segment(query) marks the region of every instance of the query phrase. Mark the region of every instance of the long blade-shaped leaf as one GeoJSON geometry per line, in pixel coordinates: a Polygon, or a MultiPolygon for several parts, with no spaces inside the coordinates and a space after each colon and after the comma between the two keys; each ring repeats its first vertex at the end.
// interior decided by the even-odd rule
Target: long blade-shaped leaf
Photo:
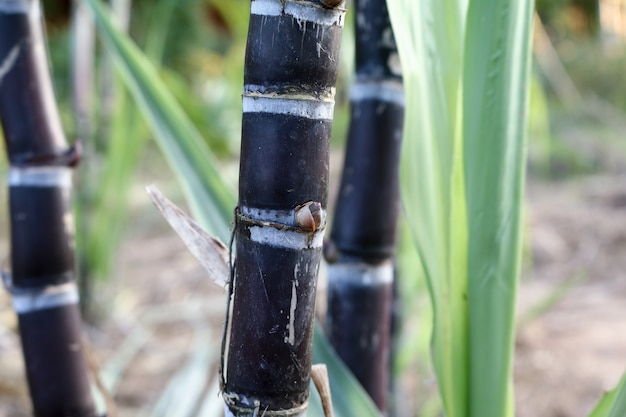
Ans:
{"type": "Polygon", "coordinates": [[[463,416],[467,405],[467,370],[466,281],[463,258],[464,239],[466,226],[463,216],[464,202],[455,196],[462,185],[460,162],[459,135],[462,110],[458,97],[462,85],[463,31],[467,1],[455,0],[416,2],[412,0],[389,0],[388,4],[400,53],[407,103],[401,167],[403,204],[408,216],[429,285],[434,313],[433,358],[444,406],[448,417],[463,416]]]}
{"type": "Polygon", "coordinates": [[[407,99],[403,165],[403,201],[429,284],[434,312],[433,357],[446,415],[450,417],[502,417],[512,414],[511,367],[514,305],[519,263],[519,224],[522,189],[529,52],[531,0],[472,0],[468,3],[454,0],[418,2],[406,0],[389,0],[389,7],[399,43],[407,99]]]}
{"type": "Polygon", "coordinates": [[[153,66],[132,41],[117,29],[112,21],[109,13],[98,0],[84,0],[93,11],[100,35],[115,58],[116,65],[133,96],[152,128],[158,143],[180,181],[193,211],[199,222],[212,233],[223,240],[227,240],[235,199],[221,177],[214,158],[197,130],[189,120],[172,95],[163,84],[153,66]]]}
{"type": "Polygon", "coordinates": [[[521,250],[521,225],[526,148],[526,134],[530,64],[530,40],[533,0],[472,0],[469,7],[464,68],[464,131],[464,159],[468,228],[469,325],[470,331],[470,417],[500,417],[513,415],[513,402],[511,396],[515,301],[519,273],[521,250]]]}

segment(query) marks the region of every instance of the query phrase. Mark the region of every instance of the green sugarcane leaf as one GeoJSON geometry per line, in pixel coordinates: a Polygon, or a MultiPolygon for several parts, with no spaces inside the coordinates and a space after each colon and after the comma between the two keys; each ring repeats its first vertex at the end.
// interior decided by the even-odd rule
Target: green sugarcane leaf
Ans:
{"type": "Polygon", "coordinates": [[[433,358],[446,417],[500,417],[512,415],[511,364],[514,328],[513,313],[519,268],[521,204],[525,153],[525,121],[528,93],[529,47],[532,0],[490,0],[413,2],[409,0],[389,0],[389,7],[403,66],[407,103],[402,168],[402,199],[429,286],[434,315],[433,358]]]}
{"type": "Polygon", "coordinates": [[[626,416],[626,375],[624,375],[616,388],[605,394],[588,417],[619,417],[626,416]]]}
{"type": "Polygon", "coordinates": [[[464,171],[468,226],[468,249],[467,263],[469,295],[470,361],[470,417],[494,417],[513,416],[512,379],[512,366],[515,330],[515,311],[521,253],[521,228],[526,151],[526,138],[530,77],[530,44],[534,4],[532,0],[472,0],[469,7],[465,51],[463,100],[464,114],[463,139],[464,171]]]}
{"type": "Polygon", "coordinates": [[[159,77],[153,66],[130,39],[117,29],[111,18],[109,11],[97,0],[84,0],[94,14],[99,33],[115,60],[117,68],[152,130],[159,145],[178,178],[193,212],[199,222],[211,233],[227,242],[229,234],[229,226],[235,201],[233,194],[222,179],[215,159],[198,132],[159,77]]]}
{"type": "Polygon", "coordinates": [[[464,215],[460,143],[459,138],[462,111],[459,98],[461,85],[464,17],[468,2],[455,0],[416,2],[412,0],[388,0],[388,6],[402,62],[406,101],[406,110],[401,169],[401,181],[403,205],[411,228],[429,287],[434,317],[432,344],[433,359],[443,403],[448,417],[463,417],[467,408],[467,355],[466,272],[464,266],[466,225],[464,215]]]}

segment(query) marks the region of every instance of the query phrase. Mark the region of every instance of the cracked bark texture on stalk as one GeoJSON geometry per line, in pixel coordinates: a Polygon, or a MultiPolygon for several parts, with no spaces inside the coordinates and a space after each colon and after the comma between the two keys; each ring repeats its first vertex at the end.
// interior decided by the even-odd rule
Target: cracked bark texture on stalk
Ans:
{"type": "Polygon", "coordinates": [[[325,248],[325,255],[329,263],[328,282],[327,334],[336,351],[359,380],[381,411],[387,411],[389,380],[390,334],[393,295],[393,257],[395,253],[397,221],[399,210],[399,164],[404,112],[404,99],[399,59],[385,0],[355,0],[356,78],[351,91],[351,120],[340,189],[330,239],[325,248]]]}
{"type": "Polygon", "coordinates": [[[329,148],[344,10],[340,7],[330,7],[317,0],[253,0],[245,59],[239,198],[235,227],[237,260],[231,285],[232,303],[224,341],[223,388],[227,416],[302,416],[306,414],[311,366],[315,292],[326,220],[325,215],[327,197],[329,148]]]}
{"type": "Polygon", "coordinates": [[[96,415],[91,394],[87,366],[83,351],[81,321],[78,305],[78,293],[74,279],[73,223],[70,200],[71,184],[71,167],[78,162],[78,151],[69,147],[64,136],[54,98],[48,67],[39,1],[35,0],[0,0],[0,118],[10,163],[9,184],[11,239],[11,275],[3,274],[6,287],[11,294],[14,308],[17,314],[28,383],[35,417],[58,417],[65,416],[92,417],[96,415]]]}

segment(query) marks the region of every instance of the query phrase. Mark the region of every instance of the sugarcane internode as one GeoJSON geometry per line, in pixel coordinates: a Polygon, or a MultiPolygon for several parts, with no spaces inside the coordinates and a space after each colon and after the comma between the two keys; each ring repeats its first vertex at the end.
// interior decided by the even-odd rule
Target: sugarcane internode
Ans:
{"type": "Polygon", "coordinates": [[[78,306],[78,292],[74,277],[74,256],[73,221],[71,207],[72,168],[80,157],[79,147],[69,147],[62,130],[49,77],[39,1],[33,0],[0,0],[0,119],[10,164],[8,181],[9,189],[11,240],[11,273],[2,273],[5,286],[12,296],[13,305],[17,314],[27,377],[35,417],[59,417],[63,416],[92,417],[96,415],[92,398],[88,370],[83,352],[81,322],[78,306]]]}
{"type": "Polygon", "coordinates": [[[326,220],[330,130],[332,124],[341,35],[345,10],[318,1],[253,0],[245,60],[239,198],[235,230],[237,258],[231,286],[233,294],[223,361],[223,389],[227,416],[305,416],[307,407],[312,355],[312,338],[315,294],[326,220]]]}

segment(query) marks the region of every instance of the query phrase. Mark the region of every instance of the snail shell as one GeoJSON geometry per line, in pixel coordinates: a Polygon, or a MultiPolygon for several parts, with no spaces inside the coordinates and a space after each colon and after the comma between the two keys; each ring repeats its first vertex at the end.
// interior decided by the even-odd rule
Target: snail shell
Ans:
{"type": "Polygon", "coordinates": [[[309,232],[313,232],[320,227],[322,220],[322,215],[321,204],[317,202],[310,201],[296,207],[295,212],[295,221],[298,226],[302,229],[309,232]]]}

